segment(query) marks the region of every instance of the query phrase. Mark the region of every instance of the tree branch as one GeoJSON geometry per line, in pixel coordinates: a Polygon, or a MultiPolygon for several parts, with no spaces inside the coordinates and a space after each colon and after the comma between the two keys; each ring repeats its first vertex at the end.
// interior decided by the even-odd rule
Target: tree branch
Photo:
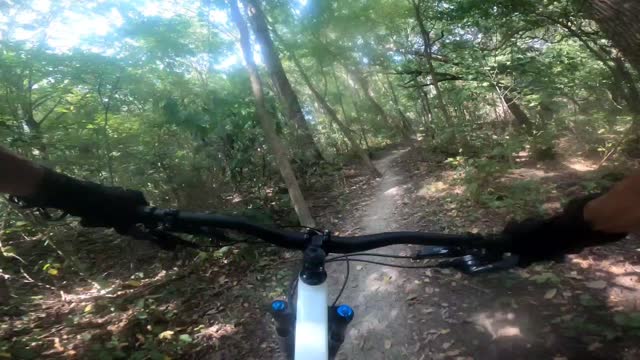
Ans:
{"type": "Polygon", "coordinates": [[[46,94],[36,99],[33,103],[33,108],[34,110],[44,103],[46,101],[55,95],[55,92],[51,92],[51,93],[46,94]]]}
{"type": "Polygon", "coordinates": [[[64,97],[62,97],[58,99],[58,100],[40,120],[41,121],[37,121],[38,125],[42,125],[42,124],[53,112],[64,99],[64,97]]]}
{"type": "Polygon", "coordinates": [[[443,30],[441,30],[441,32],[440,36],[431,42],[432,45],[436,43],[442,39],[445,35],[443,30]]]}

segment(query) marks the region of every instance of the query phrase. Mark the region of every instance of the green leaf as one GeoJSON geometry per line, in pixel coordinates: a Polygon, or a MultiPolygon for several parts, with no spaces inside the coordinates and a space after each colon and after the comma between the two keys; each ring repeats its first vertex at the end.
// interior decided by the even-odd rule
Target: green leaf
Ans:
{"type": "Polygon", "coordinates": [[[587,294],[581,294],[579,298],[580,303],[584,306],[596,306],[599,304],[598,303],[594,298],[587,294]]]}
{"type": "Polygon", "coordinates": [[[190,335],[186,334],[181,334],[179,337],[179,341],[185,343],[192,343],[193,341],[192,337],[190,335]]]}
{"type": "Polygon", "coordinates": [[[139,298],[141,299],[137,299],[134,305],[134,307],[140,309],[144,308],[145,304],[145,299],[143,298],[139,298]]]}
{"type": "Polygon", "coordinates": [[[148,318],[148,314],[144,311],[143,311],[136,313],[136,317],[139,319],[146,319],[148,318]]]}
{"type": "Polygon", "coordinates": [[[547,272],[532,276],[529,279],[541,284],[544,283],[551,283],[555,284],[560,282],[560,278],[558,277],[554,274],[550,272],[547,272]]]}

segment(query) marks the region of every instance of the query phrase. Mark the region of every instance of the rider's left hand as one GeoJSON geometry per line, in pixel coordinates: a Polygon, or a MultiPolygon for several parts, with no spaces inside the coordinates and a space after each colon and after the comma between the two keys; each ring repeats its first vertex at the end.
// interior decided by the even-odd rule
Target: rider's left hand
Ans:
{"type": "Polygon", "coordinates": [[[110,187],[87,181],[83,181],[46,169],[45,173],[36,193],[30,196],[17,198],[28,206],[59,209],[71,215],[81,217],[81,225],[92,227],[112,227],[122,234],[126,233],[135,222],[136,212],[139,207],[147,206],[148,204],[143,194],[138,191],[125,189],[118,187],[110,187]]]}

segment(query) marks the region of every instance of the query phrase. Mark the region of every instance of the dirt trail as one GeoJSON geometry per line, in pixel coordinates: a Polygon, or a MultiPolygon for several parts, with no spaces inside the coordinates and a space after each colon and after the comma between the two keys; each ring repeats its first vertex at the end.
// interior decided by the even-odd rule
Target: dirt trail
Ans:
{"type": "MultiPolygon", "coordinates": [[[[398,358],[407,353],[407,346],[404,342],[410,339],[407,327],[406,295],[404,290],[405,278],[401,270],[375,265],[352,262],[350,279],[339,303],[348,304],[354,308],[356,316],[350,327],[345,343],[341,349],[338,359],[367,359],[398,358]]],[[[394,161],[407,150],[395,150],[382,159],[374,162],[376,166],[383,175],[379,182],[373,199],[360,222],[359,233],[364,234],[390,231],[396,228],[400,222],[397,216],[404,189],[402,178],[393,167],[394,161]]],[[[329,272],[331,276],[329,285],[332,291],[337,291],[342,285],[345,263],[330,264],[329,272]]],[[[407,246],[393,246],[373,251],[378,253],[397,254],[406,253],[407,246]]]]}

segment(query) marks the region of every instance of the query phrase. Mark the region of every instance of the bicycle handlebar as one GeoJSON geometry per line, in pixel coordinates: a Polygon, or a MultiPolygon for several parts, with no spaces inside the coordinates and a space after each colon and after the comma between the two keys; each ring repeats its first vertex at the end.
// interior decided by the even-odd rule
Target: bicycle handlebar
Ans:
{"type": "Polygon", "coordinates": [[[470,248],[482,248],[508,251],[509,239],[499,236],[484,236],[476,234],[450,234],[404,231],[355,236],[329,236],[326,240],[322,234],[307,234],[268,227],[252,223],[242,218],[210,214],[187,212],[149,207],[139,208],[137,222],[141,223],[150,228],[155,228],[160,225],[166,227],[168,231],[192,234],[202,234],[208,228],[213,228],[235,230],[253,236],[280,247],[296,250],[303,250],[308,246],[318,237],[323,238],[322,247],[326,253],[340,253],[345,254],[370,250],[386,246],[398,244],[429,245],[470,248]]]}
{"type": "Polygon", "coordinates": [[[286,248],[303,250],[306,246],[307,242],[305,238],[305,234],[266,227],[252,223],[240,217],[235,217],[211,214],[178,211],[169,209],[161,209],[150,207],[139,208],[138,213],[139,217],[137,220],[144,225],[154,227],[158,224],[170,227],[170,231],[197,234],[203,233],[195,230],[202,227],[234,230],[257,237],[263,240],[278,246],[286,248]]]}

